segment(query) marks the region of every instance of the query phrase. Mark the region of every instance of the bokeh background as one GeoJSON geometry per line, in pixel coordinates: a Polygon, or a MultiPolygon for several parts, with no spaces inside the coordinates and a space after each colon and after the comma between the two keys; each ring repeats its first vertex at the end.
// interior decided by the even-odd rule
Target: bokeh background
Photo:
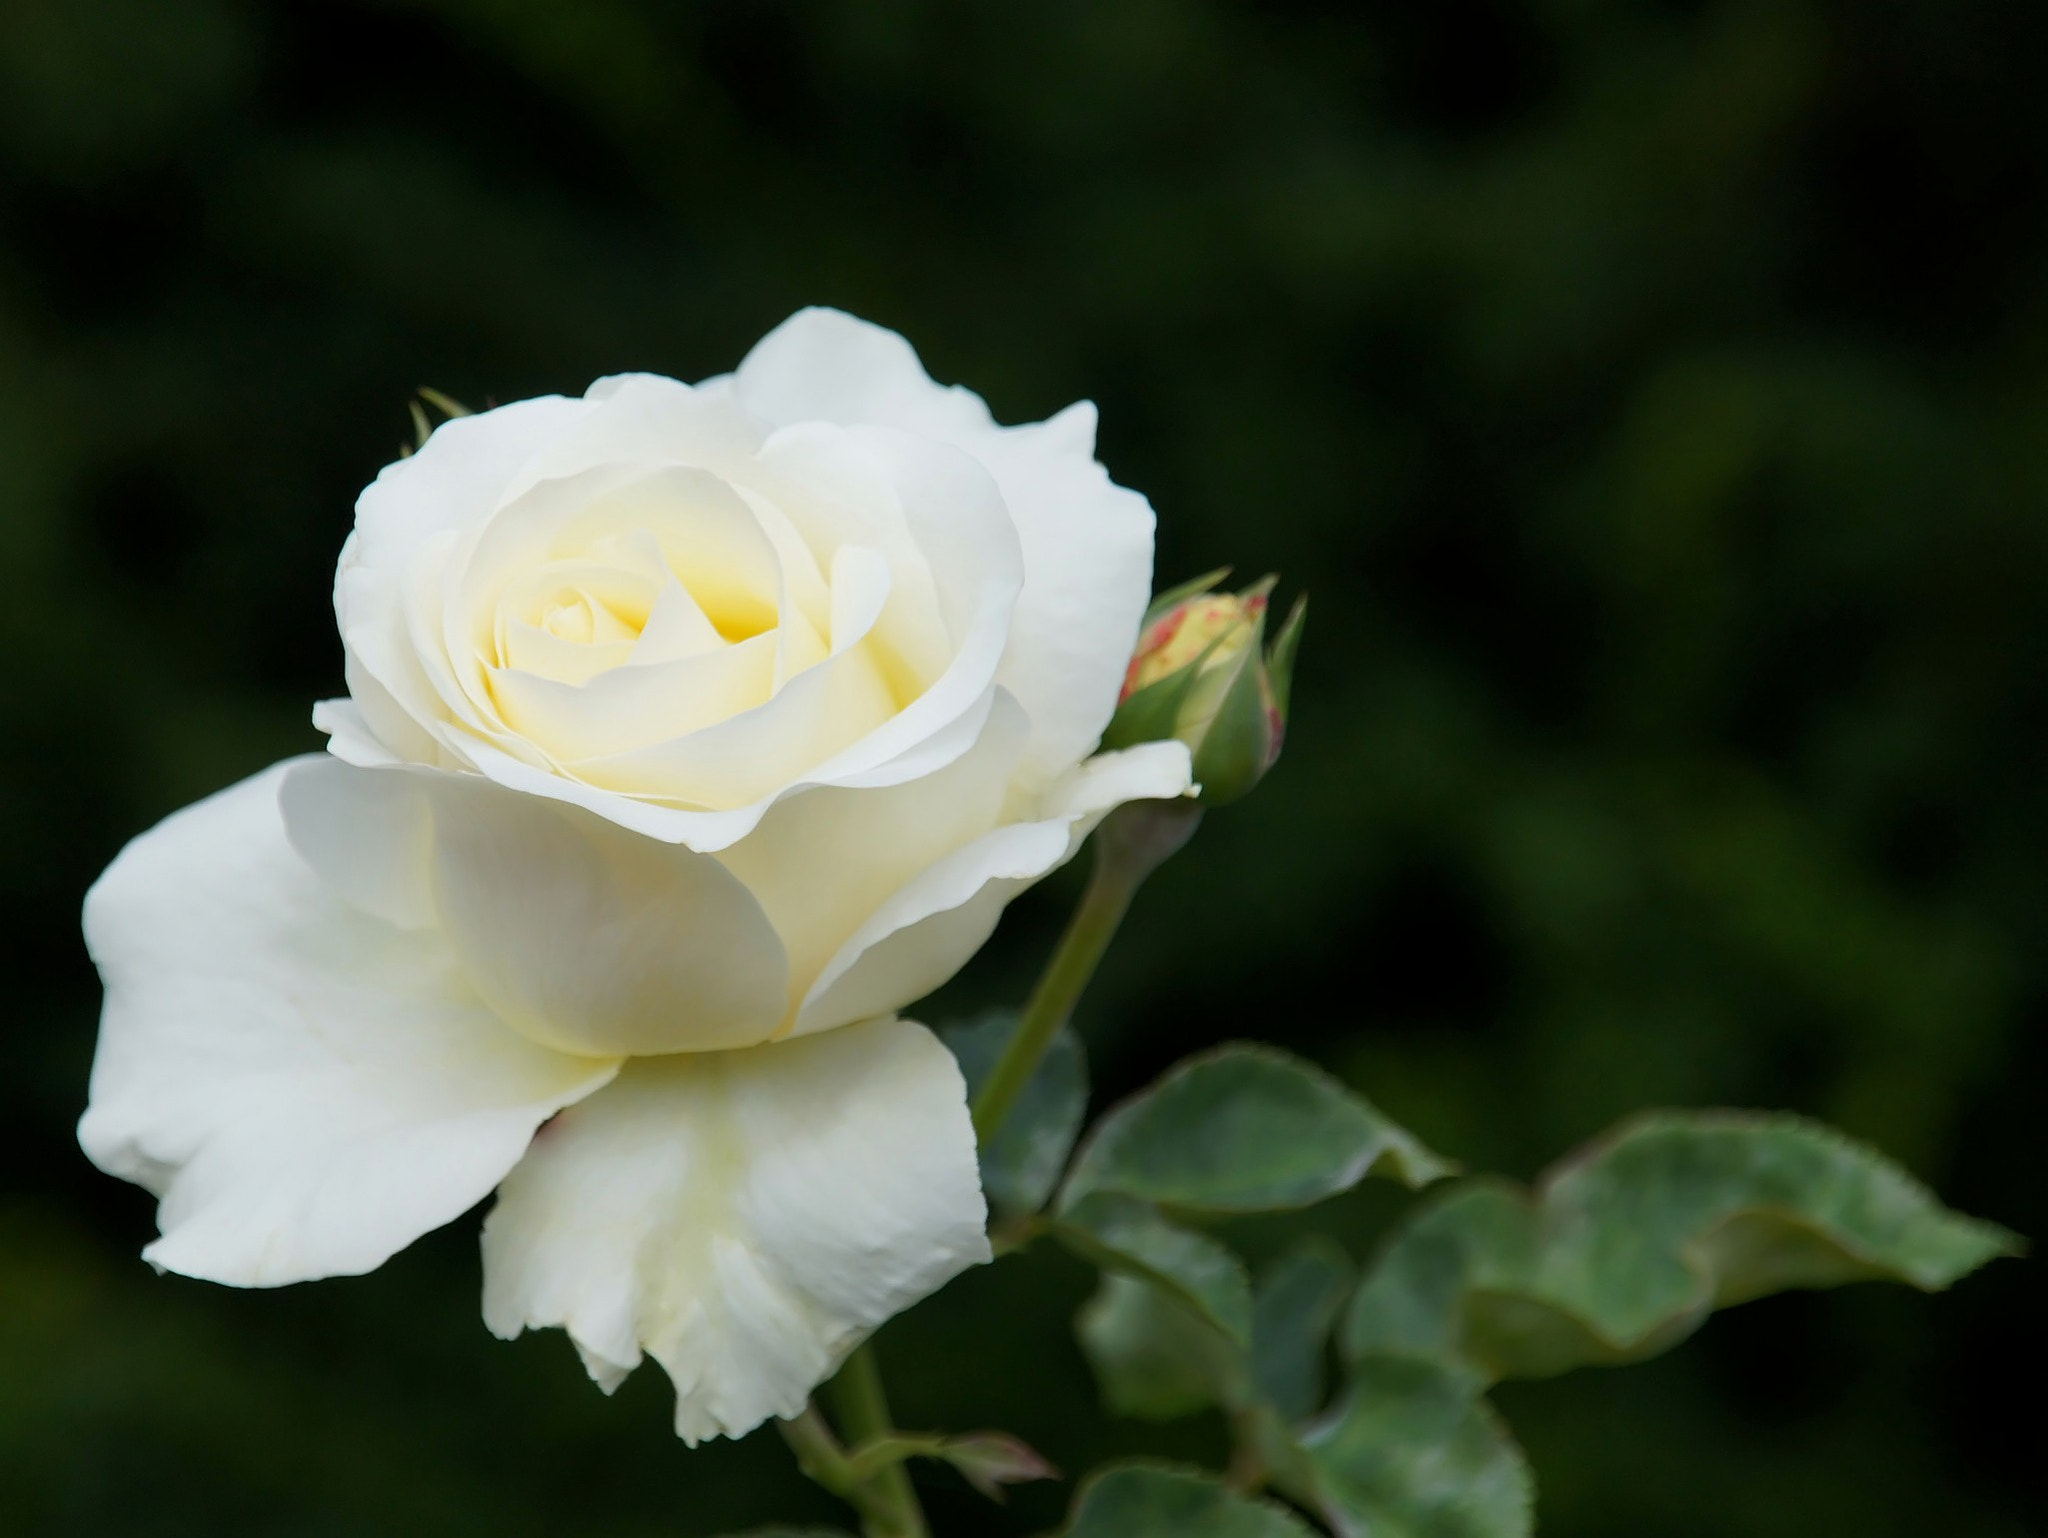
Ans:
{"type": "MultiPolygon", "coordinates": [[[[1160,876],[1081,1016],[1105,1096],[1132,1089],[1184,1051],[1244,1034],[1274,1038],[1340,1072],[1448,1153],[1525,1175],[1640,1104],[1784,1106],[1833,1119],[1909,1164],[1965,1209],[2044,1235],[2048,499],[2048,11],[2025,0],[1452,0],[1365,5],[1138,0],[651,4],[632,0],[0,0],[0,937],[8,986],[0,1160],[0,1530],[32,1535],[701,1535],[833,1509],[794,1480],[773,1435],[688,1454],[671,1440],[658,1370],[601,1399],[558,1334],[500,1345],[479,1324],[473,1221],[431,1237],[375,1276],[250,1295],[148,1272],[149,1198],[92,1171],[74,1149],[98,996],[75,926],[82,891],[125,839],[179,805],[317,740],[307,706],[341,687],[328,586],[355,492],[397,448],[414,386],[503,401],[627,368],[716,373],[796,305],[830,301],[905,330],[939,379],[971,382],[1008,421],[1096,398],[1106,464],[1159,508],[1162,582],[1228,561],[1314,591],[1294,734],[1280,771],[1160,876]]],[[[1753,1304],[1652,1366],[1512,1387],[1501,1397],[1537,1468],[1551,1535],[2021,1535],[2041,1520],[2039,1396],[2019,1364],[2046,1359],[2037,1267],[2007,1262],[1940,1299],[1874,1287],[1753,1304]]],[[[905,1423],[1012,1427],[1071,1470],[1128,1450],[1214,1457],[1214,1421],[1158,1429],[1103,1417],[1066,1330],[1089,1276],[1056,1253],[968,1276],[881,1340],[905,1423]]],[[[931,1019],[1020,993],[1073,892],[1073,872],[1027,899],[931,1019]]],[[[996,1515],[932,1475],[942,1534],[1032,1533],[1060,1509],[1051,1487],[996,1515]]],[[[1373,1195],[1327,1217],[1361,1254],[1393,1204],[1373,1195]]]]}

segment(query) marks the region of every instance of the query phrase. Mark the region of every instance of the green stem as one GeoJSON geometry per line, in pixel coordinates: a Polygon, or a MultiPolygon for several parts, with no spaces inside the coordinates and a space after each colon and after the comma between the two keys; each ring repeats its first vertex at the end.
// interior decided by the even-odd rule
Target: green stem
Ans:
{"type": "Polygon", "coordinates": [[[1190,800],[1129,802],[1106,818],[1094,837],[1095,862],[1090,881],[1022,1013],[1017,1029],[974,1100],[973,1119],[979,1143],[987,1148],[1016,1103],[1090,981],[1144,879],[1192,836],[1202,809],[1190,800]]]}
{"type": "Polygon", "coordinates": [[[1225,1486],[1240,1494],[1257,1494],[1270,1482],[1271,1474],[1263,1449],[1263,1437],[1257,1411],[1240,1409],[1228,1413],[1232,1437],[1232,1452],[1224,1477],[1225,1486]]]}
{"type": "Polygon", "coordinates": [[[776,1427],[795,1456],[800,1470],[815,1483],[849,1501],[855,1501],[859,1485],[843,1448],[815,1404],[811,1404],[794,1420],[777,1420],[776,1427]]]}
{"type": "MultiPolygon", "coordinates": [[[[829,1387],[845,1443],[856,1447],[894,1430],[876,1356],[871,1344],[863,1344],[849,1357],[829,1387]]],[[[875,1475],[858,1490],[854,1503],[862,1509],[870,1538],[928,1538],[928,1527],[906,1467],[896,1462],[875,1475]]]]}

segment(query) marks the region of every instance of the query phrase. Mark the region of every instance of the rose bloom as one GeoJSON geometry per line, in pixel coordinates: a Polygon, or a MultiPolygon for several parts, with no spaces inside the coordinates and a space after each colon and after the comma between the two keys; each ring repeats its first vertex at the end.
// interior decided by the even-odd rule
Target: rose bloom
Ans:
{"type": "Polygon", "coordinates": [[[607,1391],[651,1353],[674,1379],[677,1432],[692,1442],[799,1412],[809,1392],[874,1326],[989,1254],[972,1131],[958,1068],[932,1034],[894,1013],[942,984],[984,943],[1009,899],[1065,860],[1108,808],[1189,789],[1189,753],[1176,741],[1091,756],[1115,705],[1150,589],[1153,514],[1093,460],[1093,406],[1002,428],[975,394],[934,384],[900,336],[830,310],[805,310],[758,343],[735,373],[694,385],[638,374],[449,421],[362,493],[335,585],[349,696],[316,707],[330,753],[284,762],[173,816],[123,851],[88,896],[84,928],[107,995],[81,1143],[94,1162],[160,1197],[155,1266],[239,1286],[363,1272],[497,1190],[483,1233],[484,1319],[498,1335],[559,1324],[607,1391]]]}

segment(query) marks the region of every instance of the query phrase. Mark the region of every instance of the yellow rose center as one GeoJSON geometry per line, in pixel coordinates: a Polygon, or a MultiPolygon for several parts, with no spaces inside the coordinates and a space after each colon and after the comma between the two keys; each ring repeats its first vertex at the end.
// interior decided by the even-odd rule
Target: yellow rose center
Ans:
{"type": "Polygon", "coordinates": [[[911,550],[890,559],[855,526],[824,526],[807,540],[778,504],[687,467],[669,467],[607,486],[564,480],[544,482],[502,511],[464,549],[446,590],[468,634],[449,656],[485,727],[511,752],[568,770],[589,784],[634,789],[651,780],[688,789],[666,794],[698,806],[738,805],[872,732],[918,697],[943,670],[952,646],[934,591],[911,550]],[[681,740],[730,721],[733,730],[689,745],[681,740]]]}

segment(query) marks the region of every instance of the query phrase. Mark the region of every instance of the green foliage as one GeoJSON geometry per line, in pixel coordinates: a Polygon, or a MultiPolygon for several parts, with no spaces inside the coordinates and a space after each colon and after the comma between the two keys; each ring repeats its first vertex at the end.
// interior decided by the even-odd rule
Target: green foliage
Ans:
{"type": "MultiPolygon", "coordinates": [[[[981,1153],[982,1180],[991,1205],[1007,1215],[1029,1214],[1042,1208],[1058,1182],[1085,1117],[1088,1088],[1086,1056],[1080,1040],[1071,1029],[1062,1028],[990,1146],[981,1153]]],[[[941,1036],[959,1061],[971,1100],[994,1066],[1017,1026],[1017,1011],[1004,1008],[946,1029],[941,1036]]]]}
{"type": "MultiPolygon", "coordinates": [[[[1076,1319],[1076,1335],[1094,1373],[1105,1405],[1115,1414],[1151,1421],[1172,1421],[1236,1396],[1242,1376],[1243,1355],[1212,1324],[1157,1287],[1128,1274],[1109,1273],[1076,1319]]],[[[1253,1336],[1257,1344],[1259,1316],[1255,1298],[1253,1336]]]]}
{"type": "Polygon", "coordinates": [[[1066,1212],[1097,1192],[1111,1192],[1196,1212],[1225,1213],[1285,1209],[1311,1204],[1350,1187],[1380,1167],[1414,1187],[1446,1174],[1449,1167],[1361,1098],[1313,1066],[1270,1047],[1237,1043],[1179,1064],[1149,1089],[1110,1111],[1087,1136],[1060,1196],[1060,1210],[1066,1212]]]}
{"type": "Polygon", "coordinates": [[[1301,1440],[1304,1461],[1285,1471],[1343,1538],[1525,1538],[1533,1529],[1533,1485],[1520,1451],[1481,1397],[1475,1374],[1428,1361],[1382,1358],[1357,1367],[1337,1409],[1301,1440]]]}
{"type": "Polygon", "coordinates": [[[1287,1421],[1300,1420],[1323,1404],[1326,1390],[1324,1358],[1332,1329],[1355,1282],[1357,1272],[1347,1253],[1326,1237],[1311,1236],[1272,1262],[1258,1277],[1254,1297],[1252,1375],[1259,1396],[1287,1421]]]}
{"type": "Polygon", "coordinates": [[[1899,1168],[1826,1128],[1786,1116],[1665,1112],[1644,1115],[1555,1169],[1531,1196],[1494,1183],[1468,1182],[1426,1206],[1394,1236],[1354,1299],[1343,1340],[1354,1360],[1380,1353],[1419,1355],[1469,1364],[1491,1377],[1550,1375],[1582,1364],[1632,1361],[1660,1352],[1695,1330],[1710,1310],[1785,1289],[1884,1277],[1935,1290],[2017,1246],[2005,1231],[1952,1214],[1899,1168]]]}
{"type": "Polygon", "coordinates": [[[1127,1275],[1107,1275],[1076,1321],[1077,1336],[1093,1369],[1107,1406],[1117,1414],[1155,1421],[1170,1421],[1218,1404],[1234,1407],[1264,1404],[1282,1421],[1300,1421],[1321,1405],[1326,1393],[1324,1361],[1329,1335],[1355,1280],[1355,1268],[1343,1251],[1328,1239],[1313,1235],[1265,1267],[1254,1287],[1250,1351],[1223,1338],[1212,1324],[1154,1286],[1127,1275]]]}
{"type": "Polygon", "coordinates": [[[1170,1222],[1148,1203],[1108,1193],[1097,1193],[1062,1211],[1053,1231],[1072,1248],[1104,1268],[1136,1277],[1157,1287],[1239,1347],[1250,1346],[1253,1296],[1245,1267],[1228,1248],[1208,1236],[1170,1222]]]}
{"type": "Polygon", "coordinates": [[[1080,1490],[1064,1538],[1310,1538],[1310,1528],[1274,1502],[1234,1495],[1217,1482],[1192,1471],[1146,1465],[1113,1466],[1093,1476],[1080,1490]]]}
{"type": "MultiPolygon", "coordinates": [[[[1201,1297],[1189,1278],[1231,1276],[1230,1309],[1239,1306],[1227,1250],[1209,1238],[1185,1256],[1158,1229],[1192,1240],[1142,1203],[1096,1191],[1074,1210],[1118,1213],[1130,1229],[1102,1242],[1102,1259],[1118,1266],[1078,1318],[1078,1334],[1110,1409],[1142,1419],[1169,1420],[1217,1405],[1230,1411],[1241,1449],[1346,1538],[1525,1538],[1533,1529],[1533,1483],[1522,1455],[1483,1395],[1498,1377],[1551,1375],[1585,1363],[1637,1361],[1692,1333],[1709,1310],[1785,1289],[1888,1277],[1935,1290],[2017,1245],[2003,1230],[1952,1214],[1894,1165],[1832,1131],[1792,1117],[1721,1112],[1643,1114],[1559,1165],[1530,1196],[1483,1176],[1432,1197],[1394,1232],[1354,1293],[1350,1259],[1328,1240],[1310,1239],[1267,1266],[1252,1297],[1250,1339],[1220,1324],[1213,1296],[1201,1297]],[[1322,1415],[1324,1350],[1341,1311],[1346,1374],[1336,1402],[1322,1415]],[[1167,1260],[1139,1266],[1128,1257],[1148,1247],[1167,1260]]],[[[1099,1128],[1075,1172],[1128,1168],[1114,1157],[1123,1146],[1143,1148],[1142,1170],[1174,1170],[1174,1145],[1204,1138],[1202,1117],[1133,1116],[1151,1096],[1120,1109],[1126,1132],[1105,1144],[1099,1128]]],[[[1225,1097],[1188,1095],[1183,1103],[1212,1110],[1225,1097]]],[[[1179,1069],[1162,1082],[1184,1087],[1193,1075],[1179,1069]]]]}
{"type": "MultiPolygon", "coordinates": [[[[1157,1286],[1197,1320],[1217,1328],[1239,1352],[1252,1349],[1252,1289],[1243,1265],[1217,1241],[1169,1221],[1158,1203],[1189,1212],[1225,1213],[1304,1206],[1345,1189],[1381,1168],[1414,1185],[1437,1177],[1448,1167],[1364,1101],[1315,1067],[1271,1048],[1238,1044],[1184,1062],[1150,1088],[1108,1112],[1087,1136],[1057,1200],[1054,1233],[1097,1263],[1157,1286]]],[[[1109,1294],[1091,1318],[1098,1360],[1109,1364],[1158,1354],[1135,1294],[1109,1294]]],[[[1143,1388],[1120,1366],[1109,1368],[1127,1402],[1159,1407],[1185,1397],[1184,1387],[1143,1388]]]]}

